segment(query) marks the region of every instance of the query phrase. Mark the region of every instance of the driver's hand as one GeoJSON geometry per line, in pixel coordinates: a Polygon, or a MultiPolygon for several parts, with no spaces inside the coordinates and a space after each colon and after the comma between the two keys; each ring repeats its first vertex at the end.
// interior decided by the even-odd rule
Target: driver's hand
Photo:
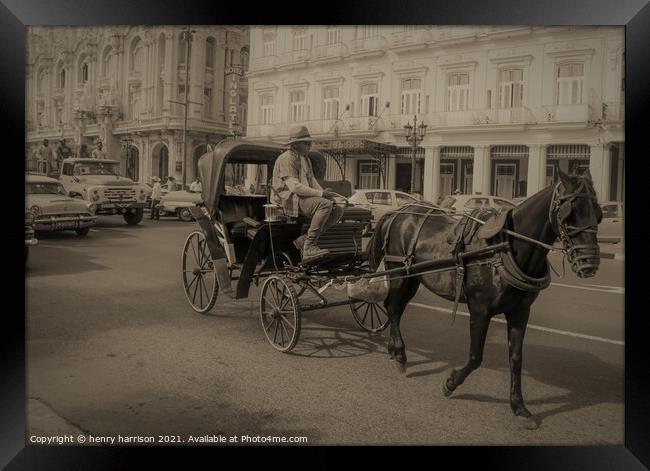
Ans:
{"type": "Polygon", "coordinates": [[[331,188],[324,188],[323,191],[322,196],[323,194],[323,198],[330,199],[330,200],[335,198],[336,197],[340,196],[339,195],[331,190],[331,188]]]}

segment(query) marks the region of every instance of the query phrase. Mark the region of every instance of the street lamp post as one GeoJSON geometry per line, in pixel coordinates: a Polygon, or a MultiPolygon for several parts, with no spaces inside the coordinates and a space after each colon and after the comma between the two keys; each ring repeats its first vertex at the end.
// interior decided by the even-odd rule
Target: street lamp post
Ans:
{"type": "Polygon", "coordinates": [[[421,122],[419,126],[417,124],[417,115],[415,115],[413,124],[407,123],[404,127],[406,141],[411,144],[412,148],[411,163],[411,178],[410,191],[412,194],[415,190],[416,173],[415,171],[416,163],[416,154],[418,145],[423,139],[426,133],[427,125],[421,122]]]}

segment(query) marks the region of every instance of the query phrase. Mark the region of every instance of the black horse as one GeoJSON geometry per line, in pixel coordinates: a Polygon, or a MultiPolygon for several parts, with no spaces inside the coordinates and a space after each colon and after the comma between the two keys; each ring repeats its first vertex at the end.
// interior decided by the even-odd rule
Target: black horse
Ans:
{"type": "MultiPolygon", "coordinates": [[[[521,418],[525,428],[536,428],[538,424],[524,404],[521,387],[522,353],[524,336],[532,304],[540,292],[550,284],[547,256],[550,245],[559,238],[574,272],[581,278],[594,276],[599,266],[600,256],[596,236],[597,226],[602,217],[589,172],[582,176],[570,176],[560,171],[560,181],[530,197],[507,215],[504,228],[543,243],[538,244],[510,236],[503,231],[489,239],[471,238],[463,251],[467,252],[500,242],[508,242],[508,249],[497,253],[486,263],[467,263],[463,277],[458,279],[456,270],[424,274],[391,280],[389,293],[384,303],[390,320],[388,350],[392,363],[403,373],[406,365],[405,345],[400,332],[400,319],[408,303],[412,299],[421,283],[434,293],[448,300],[455,300],[457,279],[462,281],[459,301],[467,304],[470,315],[470,350],[468,363],[459,370],[452,370],[442,385],[443,394],[448,397],[482,361],[486,337],[491,317],[504,312],[507,323],[510,370],[511,374],[510,405],[516,417],[521,418]]],[[[417,204],[384,216],[379,220],[368,250],[371,267],[375,269],[385,255],[391,255],[392,263],[387,263],[388,269],[399,266],[394,256],[411,256],[412,263],[449,258],[454,248],[448,237],[459,220],[417,204]]]]}

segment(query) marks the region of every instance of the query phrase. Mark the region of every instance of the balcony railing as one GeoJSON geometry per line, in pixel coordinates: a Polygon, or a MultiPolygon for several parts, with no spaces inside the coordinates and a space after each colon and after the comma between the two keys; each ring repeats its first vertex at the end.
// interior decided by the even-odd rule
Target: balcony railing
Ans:
{"type": "Polygon", "coordinates": [[[586,122],[593,119],[594,115],[592,108],[586,104],[581,104],[577,105],[561,105],[545,107],[543,109],[543,114],[540,118],[539,122],[562,123],[575,123],[586,122]]]}
{"type": "Polygon", "coordinates": [[[295,65],[307,62],[310,58],[310,51],[306,49],[296,50],[287,52],[282,55],[281,64],[282,66],[295,65]]]}
{"type": "Polygon", "coordinates": [[[377,54],[384,53],[386,46],[386,39],[382,36],[373,36],[375,37],[364,38],[353,40],[349,45],[349,53],[354,55],[359,54],[377,54]]]}
{"type": "Polygon", "coordinates": [[[267,56],[259,57],[252,59],[249,71],[254,72],[276,68],[278,66],[279,60],[278,56],[273,55],[271,56],[267,56]]]}
{"type": "Polygon", "coordinates": [[[318,46],[313,49],[311,55],[311,61],[321,61],[329,59],[334,59],[343,58],[347,53],[347,46],[342,43],[337,43],[335,44],[318,46]]]}
{"type": "Polygon", "coordinates": [[[394,33],[390,36],[390,48],[406,48],[410,46],[415,46],[420,45],[424,46],[427,42],[432,40],[432,35],[431,30],[425,29],[414,29],[416,30],[402,31],[394,33]]]}

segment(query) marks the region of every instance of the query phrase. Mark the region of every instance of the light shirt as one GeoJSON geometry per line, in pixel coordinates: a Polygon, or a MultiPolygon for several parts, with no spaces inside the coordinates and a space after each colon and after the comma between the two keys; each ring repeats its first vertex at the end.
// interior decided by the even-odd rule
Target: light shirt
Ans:
{"type": "Polygon", "coordinates": [[[105,149],[102,148],[102,149],[97,148],[92,151],[91,157],[97,159],[106,159],[106,153],[105,149]]]}
{"type": "Polygon", "coordinates": [[[199,182],[195,181],[190,184],[190,188],[189,191],[192,192],[202,192],[202,184],[199,182]]]}
{"type": "Polygon", "coordinates": [[[289,149],[280,155],[276,160],[273,171],[271,202],[283,207],[285,215],[292,217],[298,217],[298,206],[299,198],[303,197],[322,197],[322,189],[314,176],[311,161],[305,156],[300,155],[293,150],[289,149]]]}
{"type": "Polygon", "coordinates": [[[153,186],[152,194],[151,196],[152,200],[160,200],[161,198],[162,193],[161,192],[162,190],[160,182],[155,182],[153,186]]]}

